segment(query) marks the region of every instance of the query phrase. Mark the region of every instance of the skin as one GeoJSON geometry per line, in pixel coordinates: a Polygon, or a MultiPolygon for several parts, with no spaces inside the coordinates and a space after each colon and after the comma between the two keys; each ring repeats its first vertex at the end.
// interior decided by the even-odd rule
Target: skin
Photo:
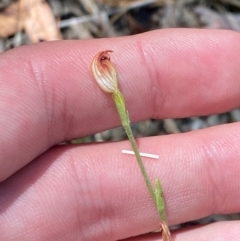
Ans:
{"type": "MultiPolygon", "coordinates": [[[[114,52],[111,56],[119,75],[119,85],[125,97],[131,121],[135,122],[149,118],[176,118],[221,113],[240,106],[240,35],[236,32],[215,30],[172,29],[151,32],[136,36],[98,40],[49,42],[17,48],[0,54],[0,120],[1,131],[0,140],[0,240],[70,240],[103,240],[108,241],[124,239],[128,240],[151,241],[159,240],[159,234],[151,234],[130,238],[158,229],[158,215],[145,185],[134,156],[121,154],[122,149],[131,149],[128,141],[108,143],[67,146],[53,146],[63,141],[96,133],[120,125],[119,117],[110,95],[102,91],[97,85],[90,72],[90,66],[93,56],[100,51],[112,48],[114,52]]],[[[240,212],[240,161],[240,123],[233,123],[183,134],[142,138],[137,139],[140,151],[161,155],[159,160],[143,159],[151,180],[158,177],[163,185],[167,207],[168,223],[172,225],[200,218],[215,213],[222,214],[240,212]]],[[[174,241],[240,240],[240,221],[228,221],[173,232],[174,241]]]]}

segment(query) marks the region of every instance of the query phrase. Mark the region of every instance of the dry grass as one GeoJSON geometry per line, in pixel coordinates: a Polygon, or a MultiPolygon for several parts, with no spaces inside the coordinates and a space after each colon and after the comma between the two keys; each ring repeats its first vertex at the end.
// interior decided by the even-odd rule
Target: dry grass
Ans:
{"type": "MultiPolygon", "coordinates": [[[[63,39],[83,39],[129,35],[162,28],[180,27],[195,28],[215,28],[232,29],[238,31],[240,30],[240,2],[237,0],[116,0],[61,0],[48,0],[47,2],[56,20],[63,39]]],[[[19,29],[21,17],[18,17],[22,14],[14,12],[12,16],[16,16],[14,24],[18,26],[12,33],[1,34],[0,45],[2,51],[22,45],[27,44],[32,41],[31,34],[22,28],[19,29]]],[[[24,1],[28,6],[28,10],[33,9],[34,3],[38,0],[20,0],[16,1],[10,0],[5,0],[0,2],[0,14],[3,14],[5,9],[14,2],[24,1]]],[[[13,28],[7,20],[0,17],[0,23],[1,29],[5,28],[9,30],[13,28]]],[[[48,38],[43,39],[38,40],[48,40],[48,38]]],[[[35,20],[36,22],[42,20],[35,20]]]]}

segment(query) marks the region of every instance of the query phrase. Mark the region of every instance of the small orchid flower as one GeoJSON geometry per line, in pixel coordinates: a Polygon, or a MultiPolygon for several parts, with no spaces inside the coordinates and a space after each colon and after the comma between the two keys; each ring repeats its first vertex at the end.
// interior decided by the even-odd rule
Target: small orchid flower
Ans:
{"type": "Polygon", "coordinates": [[[113,93],[118,89],[117,82],[117,75],[114,64],[110,61],[110,57],[109,52],[114,52],[110,50],[106,50],[106,51],[99,52],[94,58],[91,67],[91,69],[95,79],[99,85],[101,89],[105,91],[106,92],[113,93]]]}
{"type": "Polygon", "coordinates": [[[155,184],[155,188],[153,188],[143,163],[141,157],[139,150],[134,137],[130,126],[130,122],[127,109],[126,109],[124,97],[118,88],[117,79],[117,75],[114,64],[110,61],[110,57],[109,53],[114,51],[106,50],[98,53],[93,59],[91,67],[92,73],[96,81],[102,90],[106,92],[111,93],[117,108],[121,121],[122,125],[124,128],[131,144],[139,166],[143,176],[145,182],[151,196],[156,206],[161,220],[160,225],[162,232],[163,241],[171,241],[171,238],[167,223],[165,211],[165,200],[164,202],[162,187],[159,180],[157,178],[155,184]]]}

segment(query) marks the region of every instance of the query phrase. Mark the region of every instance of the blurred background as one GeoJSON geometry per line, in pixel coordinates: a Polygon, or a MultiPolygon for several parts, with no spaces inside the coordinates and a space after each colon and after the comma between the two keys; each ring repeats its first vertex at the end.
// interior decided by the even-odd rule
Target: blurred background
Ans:
{"type": "MultiPolygon", "coordinates": [[[[0,0],[0,52],[27,44],[60,39],[87,39],[131,35],[162,28],[197,28],[220,29],[228,29],[240,31],[240,0],[131,0],[50,0],[46,1],[42,0],[0,0]]],[[[139,123],[132,123],[132,127],[135,137],[161,135],[185,132],[204,128],[225,123],[235,122],[240,120],[240,109],[236,109],[230,112],[217,115],[195,117],[180,119],[176,119],[154,120],[150,119],[139,123]]],[[[120,127],[90,136],[71,141],[65,144],[122,140],[127,138],[123,128],[120,127]]],[[[240,214],[231,214],[227,215],[215,215],[202,219],[178,225],[172,228],[177,228],[185,226],[218,221],[240,219],[240,214]]]]}

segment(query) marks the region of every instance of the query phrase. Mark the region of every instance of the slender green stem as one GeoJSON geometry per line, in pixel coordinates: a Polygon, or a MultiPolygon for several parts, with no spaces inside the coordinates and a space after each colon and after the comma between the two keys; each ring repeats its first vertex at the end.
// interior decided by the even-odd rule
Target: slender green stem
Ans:
{"type": "Polygon", "coordinates": [[[124,128],[131,144],[137,160],[139,166],[143,176],[148,189],[150,194],[156,204],[156,199],[153,187],[152,186],[141,158],[137,145],[130,126],[130,122],[126,108],[125,102],[123,97],[120,91],[119,90],[115,92],[114,91],[113,98],[114,100],[119,114],[121,119],[122,125],[124,128]]]}
{"type": "Polygon", "coordinates": [[[126,109],[125,101],[123,96],[119,90],[116,90],[113,94],[113,98],[117,108],[121,121],[122,125],[124,128],[126,132],[133,149],[134,152],[139,166],[150,194],[157,208],[159,215],[161,219],[162,220],[166,222],[165,204],[161,184],[158,178],[155,181],[155,188],[152,187],[151,183],[143,163],[140,155],[139,150],[134,137],[130,126],[130,122],[127,110],[126,109]]]}
{"type": "Polygon", "coordinates": [[[139,166],[150,194],[157,208],[160,219],[162,220],[160,225],[162,230],[162,236],[164,241],[171,241],[171,235],[168,227],[167,224],[165,208],[165,203],[163,195],[162,187],[160,182],[159,179],[156,179],[154,189],[153,187],[148,176],[140,155],[138,148],[130,126],[130,122],[128,114],[126,107],[124,98],[119,90],[120,89],[116,89],[113,94],[113,98],[115,103],[123,126],[126,132],[133,149],[134,152],[139,166]]]}

